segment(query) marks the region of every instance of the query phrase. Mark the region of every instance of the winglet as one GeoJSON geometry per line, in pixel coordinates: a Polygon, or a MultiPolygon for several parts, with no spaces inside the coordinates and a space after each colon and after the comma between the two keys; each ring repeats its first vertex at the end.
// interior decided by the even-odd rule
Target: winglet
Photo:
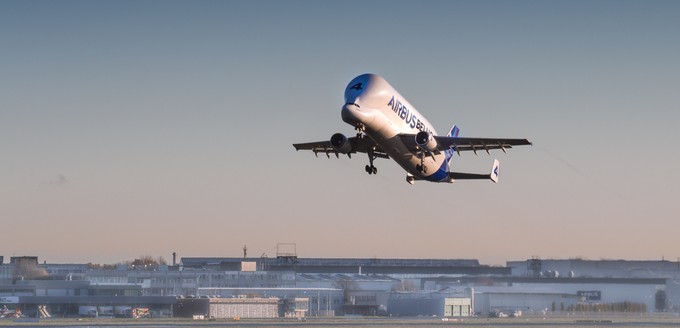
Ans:
{"type": "Polygon", "coordinates": [[[496,158],[494,161],[494,162],[490,175],[490,179],[495,183],[499,182],[498,181],[499,175],[499,162],[496,158]]]}

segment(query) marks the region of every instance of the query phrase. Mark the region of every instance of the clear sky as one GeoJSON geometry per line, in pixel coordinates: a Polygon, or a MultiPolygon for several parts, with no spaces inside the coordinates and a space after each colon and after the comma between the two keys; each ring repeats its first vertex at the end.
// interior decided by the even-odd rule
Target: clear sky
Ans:
{"type": "Polygon", "coordinates": [[[275,256],[277,243],[295,243],[300,257],[476,258],[488,265],[538,256],[542,258],[677,259],[680,255],[679,150],[674,143],[680,136],[680,1],[0,1],[0,256],[34,255],[49,262],[85,262],[112,263],[142,256],[241,256],[245,244],[251,256],[275,256]],[[496,157],[502,162],[500,183],[462,181],[454,184],[405,183],[405,172],[392,161],[377,161],[378,176],[365,174],[366,157],[318,159],[310,152],[295,152],[291,143],[324,140],[336,132],[355,133],[340,117],[344,87],[355,76],[368,71],[383,76],[442,133],[455,122],[461,129],[461,136],[529,138],[535,146],[477,155],[466,153],[453,159],[457,171],[486,172],[496,157]]]}

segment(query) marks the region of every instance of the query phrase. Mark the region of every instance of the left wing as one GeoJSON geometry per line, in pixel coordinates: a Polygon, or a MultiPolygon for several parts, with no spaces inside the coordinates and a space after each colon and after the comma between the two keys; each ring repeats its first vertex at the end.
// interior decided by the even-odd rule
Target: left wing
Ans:
{"type": "MultiPolygon", "coordinates": [[[[528,139],[512,139],[490,138],[475,138],[455,137],[433,136],[437,143],[437,150],[453,149],[459,153],[462,151],[472,151],[476,153],[478,151],[486,151],[487,153],[491,150],[496,149],[501,149],[504,151],[515,146],[528,145],[532,144],[528,139]]],[[[416,134],[401,134],[400,137],[402,141],[411,151],[418,151],[418,146],[415,141],[416,134]]]]}
{"type": "MultiPolygon", "coordinates": [[[[374,157],[385,158],[390,158],[374,141],[367,137],[351,137],[346,139],[351,146],[349,151],[342,154],[346,154],[351,158],[351,154],[359,152],[364,153],[372,153],[374,157]]],[[[341,152],[337,151],[332,145],[330,141],[317,141],[319,142],[314,142],[293,144],[296,150],[312,150],[318,158],[318,153],[324,153],[328,158],[331,154],[335,154],[337,158],[341,152]]]]}

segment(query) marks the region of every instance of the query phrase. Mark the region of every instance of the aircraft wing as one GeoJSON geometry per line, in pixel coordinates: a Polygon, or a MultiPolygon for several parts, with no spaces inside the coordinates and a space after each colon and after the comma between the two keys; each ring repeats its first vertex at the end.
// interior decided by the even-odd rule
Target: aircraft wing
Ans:
{"type": "MultiPolygon", "coordinates": [[[[371,138],[365,137],[359,138],[355,137],[347,138],[351,146],[351,150],[346,154],[351,158],[350,154],[359,152],[364,153],[372,152],[373,155],[380,158],[390,158],[371,138]]],[[[311,150],[314,154],[318,156],[318,153],[323,153],[330,158],[330,154],[335,154],[337,158],[340,153],[334,149],[329,140],[314,142],[293,144],[296,150],[311,150]]]]}
{"type": "MultiPolygon", "coordinates": [[[[504,151],[515,146],[528,145],[532,144],[528,139],[513,139],[491,138],[477,138],[455,137],[435,136],[434,138],[437,142],[437,150],[453,149],[459,153],[462,151],[472,151],[476,153],[478,151],[487,151],[497,149],[501,149],[504,151]]],[[[401,134],[400,136],[402,141],[408,148],[414,151],[418,151],[418,147],[415,141],[415,134],[401,134]]]]}

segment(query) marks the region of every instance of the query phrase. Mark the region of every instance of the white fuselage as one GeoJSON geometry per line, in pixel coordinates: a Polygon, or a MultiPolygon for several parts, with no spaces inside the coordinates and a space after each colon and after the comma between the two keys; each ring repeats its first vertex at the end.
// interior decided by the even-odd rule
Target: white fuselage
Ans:
{"type": "Polygon", "coordinates": [[[372,139],[397,163],[410,174],[427,180],[440,181],[448,177],[448,164],[444,153],[430,154],[421,158],[408,149],[401,140],[399,134],[416,134],[421,131],[425,131],[436,137],[436,131],[426,118],[422,115],[385,80],[379,76],[372,74],[364,74],[355,78],[350,82],[345,90],[345,104],[342,109],[342,119],[349,124],[363,129],[366,135],[372,139]],[[424,172],[417,170],[417,166],[422,164],[427,168],[424,172]]]}

